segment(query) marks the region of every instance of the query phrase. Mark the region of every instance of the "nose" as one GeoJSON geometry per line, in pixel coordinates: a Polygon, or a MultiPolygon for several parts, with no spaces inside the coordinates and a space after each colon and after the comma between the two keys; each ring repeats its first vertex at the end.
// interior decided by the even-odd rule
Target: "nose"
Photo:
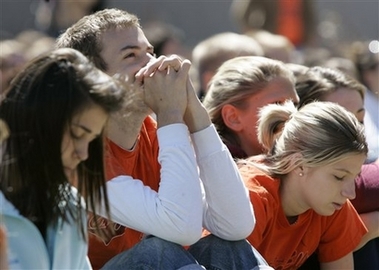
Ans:
{"type": "Polygon", "coordinates": [[[75,152],[79,159],[82,161],[86,160],[88,157],[88,143],[86,142],[82,142],[80,143],[76,143],[75,148],[75,152]]]}
{"type": "Polygon", "coordinates": [[[146,52],[143,56],[142,59],[141,63],[141,67],[143,67],[151,61],[156,59],[156,57],[151,54],[146,52]]]}
{"type": "Polygon", "coordinates": [[[355,198],[356,197],[355,186],[355,181],[346,181],[346,183],[343,187],[341,194],[345,197],[351,200],[355,198]]]}

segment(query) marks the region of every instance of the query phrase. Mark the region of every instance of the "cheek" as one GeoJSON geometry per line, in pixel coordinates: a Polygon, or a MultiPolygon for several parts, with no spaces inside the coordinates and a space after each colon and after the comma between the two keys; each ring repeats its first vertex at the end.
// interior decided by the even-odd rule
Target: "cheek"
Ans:
{"type": "Polygon", "coordinates": [[[70,158],[71,154],[74,150],[74,148],[72,140],[66,133],[65,136],[63,138],[61,148],[61,153],[62,163],[65,165],[70,158]]]}
{"type": "Polygon", "coordinates": [[[251,136],[257,137],[257,121],[258,121],[257,117],[257,113],[256,108],[255,108],[246,112],[246,113],[243,119],[245,128],[251,136]]]}
{"type": "Polygon", "coordinates": [[[131,63],[124,63],[118,70],[119,73],[127,77],[127,78],[130,82],[134,82],[135,80],[135,75],[140,69],[146,65],[149,61],[147,61],[139,60],[139,61],[131,63]]]}

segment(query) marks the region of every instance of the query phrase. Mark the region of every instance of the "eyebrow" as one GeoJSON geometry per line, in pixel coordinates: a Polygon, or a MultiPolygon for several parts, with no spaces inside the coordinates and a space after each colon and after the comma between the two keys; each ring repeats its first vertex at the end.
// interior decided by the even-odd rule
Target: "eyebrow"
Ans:
{"type": "MultiPolygon", "coordinates": [[[[341,171],[352,175],[356,175],[354,174],[348,170],[347,169],[339,168],[334,168],[339,171],[341,171]]],[[[361,169],[357,174],[358,176],[361,172],[361,169]]]]}
{"type": "MultiPolygon", "coordinates": [[[[94,133],[91,131],[93,130],[91,130],[87,127],[83,125],[74,123],[72,124],[74,125],[81,128],[82,129],[86,132],[90,134],[94,133]]],[[[95,137],[99,137],[101,135],[99,134],[95,134],[94,132],[95,137]]]]}
{"type": "MultiPolygon", "coordinates": [[[[124,51],[130,49],[141,49],[141,47],[136,45],[128,45],[124,46],[124,47],[120,49],[120,51],[124,51]]],[[[154,47],[151,45],[150,45],[146,48],[149,50],[154,50],[154,47]]]]}

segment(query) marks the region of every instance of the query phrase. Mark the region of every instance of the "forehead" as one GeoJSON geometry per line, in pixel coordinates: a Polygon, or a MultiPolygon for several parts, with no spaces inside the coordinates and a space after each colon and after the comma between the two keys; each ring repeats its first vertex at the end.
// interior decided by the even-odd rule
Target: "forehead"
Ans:
{"type": "Polygon", "coordinates": [[[92,133],[96,134],[100,134],[103,128],[108,117],[108,114],[98,105],[92,104],[91,106],[87,107],[84,109],[79,111],[73,116],[72,123],[73,124],[84,127],[92,133]]]}
{"type": "Polygon", "coordinates": [[[327,164],[319,167],[314,167],[313,170],[321,170],[319,171],[328,170],[332,170],[344,172],[348,174],[353,176],[357,175],[361,171],[361,167],[366,159],[366,155],[362,154],[355,154],[355,153],[346,156],[340,160],[336,162],[331,164],[327,164]]]}
{"type": "Polygon", "coordinates": [[[129,46],[139,47],[143,48],[147,46],[151,46],[143,32],[139,27],[133,26],[129,26],[129,27],[109,29],[102,34],[100,39],[102,47],[102,51],[101,53],[105,60],[112,56],[116,55],[121,54],[123,49],[129,46]]]}
{"type": "Polygon", "coordinates": [[[300,101],[298,97],[293,83],[290,79],[280,76],[275,78],[268,82],[266,86],[257,92],[252,98],[257,104],[263,106],[268,104],[277,103],[283,103],[287,100],[291,100],[296,103],[300,101]]]}
{"type": "Polygon", "coordinates": [[[354,113],[363,107],[363,99],[359,92],[355,90],[348,88],[338,88],[337,90],[325,96],[324,100],[334,102],[344,107],[348,110],[354,113]]]}

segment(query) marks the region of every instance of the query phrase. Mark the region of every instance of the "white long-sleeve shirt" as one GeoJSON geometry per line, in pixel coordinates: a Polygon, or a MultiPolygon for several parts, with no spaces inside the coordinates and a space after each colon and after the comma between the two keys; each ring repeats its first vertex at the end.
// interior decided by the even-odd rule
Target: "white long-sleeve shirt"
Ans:
{"type": "Polygon", "coordinates": [[[254,228],[255,220],[252,207],[241,177],[235,164],[228,150],[219,137],[213,125],[191,135],[192,143],[189,136],[187,127],[183,124],[172,124],[158,129],[157,134],[159,145],[159,153],[158,160],[161,165],[161,177],[158,193],[140,181],[128,176],[119,176],[107,182],[108,195],[112,220],[124,226],[183,245],[191,245],[200,239],[203,227],[215,235],[228,240],[240,240],[248,236],[254,228]]]}

